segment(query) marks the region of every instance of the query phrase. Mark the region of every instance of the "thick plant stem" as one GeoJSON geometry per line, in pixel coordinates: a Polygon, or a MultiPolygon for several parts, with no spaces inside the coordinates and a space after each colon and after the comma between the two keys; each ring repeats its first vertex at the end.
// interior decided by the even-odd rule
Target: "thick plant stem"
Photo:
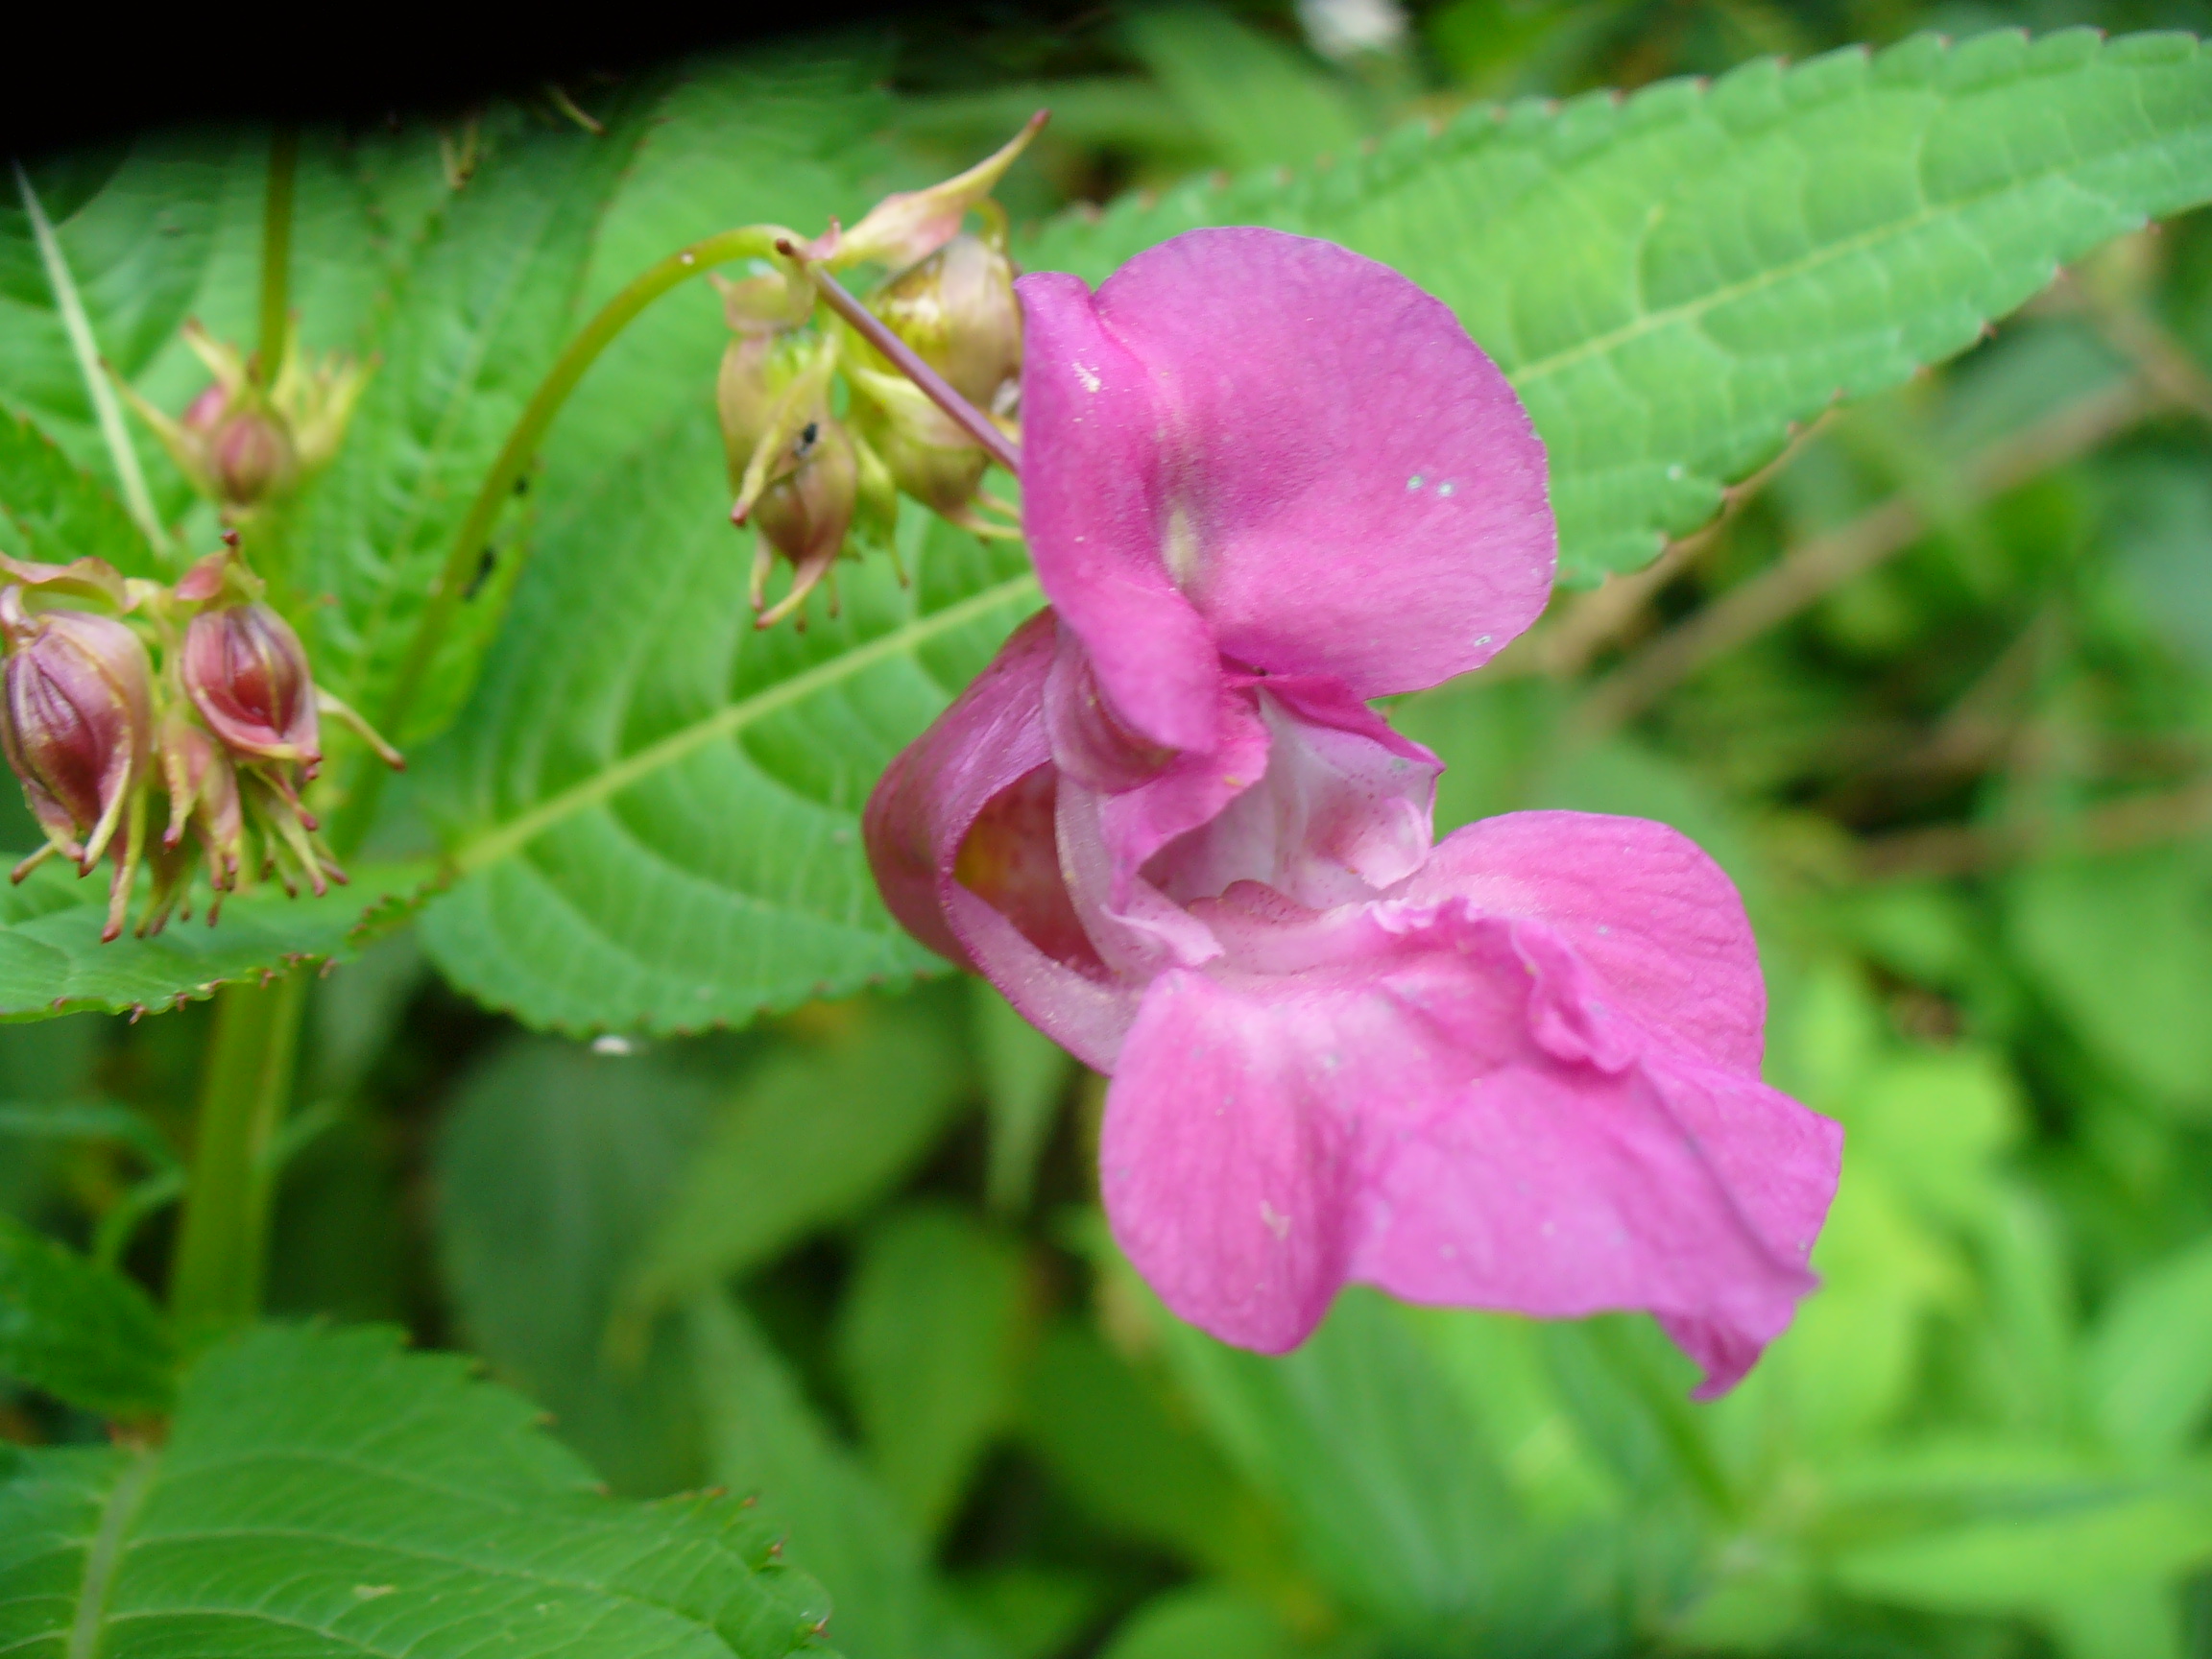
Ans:
{"type": "Polygon", "coordinates": [[[258,372],[263,387],[274,385],[281,370],[288,331],[289,281],[294,193],[299,149],[299,129],[283,124],[273,132],[265,199],[260,293],[258,372]]]}
{"type": "MultiPolygon", "coordinates": [[[[454,541],[382,708],[373,711],[373,723],[389,739],[404,743],[406,724],[431,665],[469,589],[493,530],[556,416],[597,357],[652,302],[687,280],[735,259],[768,256],[790,232],[780,227],[756,225],[719,233],[676,252],[648,268],[610,301],[574,338],[538,388],[487,475],[454,541]]],[[[327,838],[341,859],[355,852],[373,821],[384,780],[384,769],[370,757],[355,764],[348,796],[332,820],[327,838]]]]}
{"type": "Polygon", "coordinates": [[[214,1031],[204,1057],[202,1089],[179,1241],[172,1270],[170,1309],[181,1330],[207,1335],[249,1322],[258,1314],[262,1299],[273,1180],[267,1152],[288,1105],[310,974],[296,967],[272,982],[234,984],[218,993],[214,1031]]]}

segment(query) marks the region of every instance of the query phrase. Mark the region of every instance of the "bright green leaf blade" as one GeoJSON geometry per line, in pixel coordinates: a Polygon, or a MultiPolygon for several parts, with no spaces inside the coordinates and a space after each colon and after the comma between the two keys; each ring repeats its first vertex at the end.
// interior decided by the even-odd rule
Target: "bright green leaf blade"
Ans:
{"type": "Polygon", "coordinates": [[[1241,1593],[1202,1585],[1171,1591],[1142,1605],[1125,1621],[1103,1650],[1102,1659],[1291,1659],[1299,1647],[1279,1618],[1265,1605],[1241,1593]]]}
{"type": "Polygon", "coordinates": [[[458,986],[531,1023],[578,1033],[608,1026],[663,1033],[749,1021],[760,1013],[930,971],[939,960],[907,938],[880,904],[860,846],[860,811],[878,776],[1040,598],[1020,552],[994,551],[941,524],[908,550],[916,587],[902,590],[879,562],[843,578],[843,618],[756,634],[743,597],[747,546],[727,525],[720,440],[701,422],[611,480],[606,497],[547,533],[465,730],[424,761],[463,878],[424,918],[425,948],[458,986]]]}
{"type": "Polygon", "coordinates": [[[1163,1398],[1163,1391],[1111,1351],[1090,1326],[1064,1320],[1046,1333],[1029,1371],[1019,1429],[1025,1443],[1075,1503],[1109,1533],[1169,1551],[1191,1564],[1251,1584],[1271,1586],[1295,1576],[1275,1513],[1234,1472],[1212,1442],[1163,1398]]]}
{"type": "Polygon", "coordinates": [[[2200,920],[2207,894],[2212,894],[2212,862],[2200,847],[2153,848],[2107,859],[2069,858],[2042,861],[2020,873],[2012,887],[2008,922],[2021,954],[2057,1011],[2120,1075],[2179,1108],[2200,1116],[2212,1110],[2212,1022],[2203,1018],[2204,988],[2212,982],[2212,946],[2200,920]]]}
{"type": "Polygon", "coordinates": [[[1282,182],[1266,176],[1188,185],[1153,205],[1130,199],[1094,222],[1070,216],[1020,249],[1027,267],[1072,270],[1095,282],[1138,250],[1196,225],[1260,223],[1339,241],[1392,265],[1448,302],[1514,380],[1550,449],[1565,577],[1581,582],[1638,566],[1718,510],[1721,489],[1779,452],[1791,429],[1842,397],[1863,397],[1960,350],[2097,243],[2212,197],[2212,55],[2184,36],[2140,36],[2105,42],[2085,29],[2047,36],[1991,34],[1954,47],[1922,36],[1872,56],[1852,49],[1784,70],[1769,60],[1746,64],[1707,88],[1683,81],[1653,85],[1622,102],[1596,93],[1562,106],[1471,110],[1437,136],[1409,126],[1366,156],[1282,182]]]}
{"type": "MultiPolygon", "coordinates": [[[[433,217],[374,341],[378,366],[354,414],[341,456],[304,497],[297,531],[299,592],[331,599],[309,612],[309,643],[320,680],[373,719],[383,708],[433,586],[482,479],[530,397],[579,323],[578,302],[595,230],[647,122],[652,87],[643,85],[608,110],[606,133],[528,126],[512,110],[476,173],[433,217]]],[[[420,741],[449,718],[499,617],[508,587],[495,557],[432,668],[427,693],[390,738],[403,746],[420,741]]],[[[517,527],[509,522],[493,539],[511,570],[517,527]]]]}
{"type": "Polygon", "coordinates": [[[445,1281],[469,1345],[553,1412],[558,1435],[584,1455],[619,1491],[649,1495],[695,1484],[700,1479],[686,1382],[671,1331],[657,1329],[639,1363],[625,1363],[607,1352],[607,1325],[626,1264],[699,1143],[718,1094],[714,1079],[655,1054],[614,1057],[542,1038],[507,1044],[466,1077],[439,1137],[435,1160],[438,1252],[445,1281]]]}
{"type": "Polygon", "coordinates": [[[1022,1254],[1013,1242],[950,1204],[926,1204],[894,1211],[873,1223],[859,1242],[854,1275],[839,1310],[838,1349],[873,1469],[909,1522],[926,1537],[934,1537],[951,1518],[981,1455],[1014,1406],[1025,1288],[1022,1254]]]}
{"type": "Polygon", "coordinates": [[[1833,1569],[1839,1583],[1859,1596],[1932,1611],[1993,1614],[2036,1612],[2130,1581],[2157,1584],[2212,1561],[2212,1505],[2200,1494],[2107,1487],[2046,1508],[1978,1518],[1851,1550],[1838,1558],[1833,1569]]]}
{"type": "Polygon", "coordinates": [[[163,1451],[0,1453],[0,1650],[40,1654],[245,1652],[331,1656],[403,1652],[424,1659],[473,1659],[494,1643],[502,1653],[585,1659],[767,1658],[822,1647],[812,1633],[827,1608],[819,1588],[774,1558],[778,1530],[756,1511],[729,1498],[687,1499],[643,1507],[597,1496],[590,1472],[539,1431],[527,1401],[471,1379],[465,1359],[402,1353],[392,1331],[307,1332],[263,1328],[210,1353],[188,1377],[163,1451]]]}
{"type": "Polygon", "coordinates": [[[926,993],[898,1002],[864,999],[830,1012],[831,1028],[818,1039],[773,1051],[739,1081],[732,1101],[643,1246],[623,1300],[626,1319],[638,1319],[765,1261],[809,1232],[850,1218],[884,1191],[928,1148],[970,1086],[965,1059],[948,1027],[941,996],[926,993]]]}
{"type": "Polygon", "coordinates": [[[348,958],[364,942],[412,908],[436,874],[428,865],[359,865],[352,885],[293,900],[272,885],[225,901],[218,925],[173,919],[161,933],[141,940],[129,931],[110,943],[100,943],[106,897],[105,867],[84,881],[52,860],[18,886],[0,890],[0,1020],[41,1019],[84,1010],[138,1014],[163,1011],[185,999],[207,997],[220,985],[261,975],[295,961],[348,958]]]}
{"type": "MultiPolygon", "coordinates": [[[[618,340],[580,387],[550,440],[533,559],[464,726],[421,761],[465,878],[425,922],[424,942],[447,976],[482,1000],[559,1030],[693,1030],[929,971],[937,960],[906,938],[881,907],[860,851],[858,811],[885,764],[973,675],[1038,596],[1022,555],[911,517],[905,555],[917,587],[901,589],[880,554],[839,572],[845,614],[832,622],[817,597],[808,632],[754,633],[744,592],[753,539],[729,525],[730,486],[712,410],[713,376],[729,334],[713,293],[702,282],[671,293],[618,340]]],[[[835,215],[851,222],[886,184],[878,132],[887,111],[868,61],[795,58],[748,66],[707,65],[673,97],[613,209],[589,282],[595,299],[684,242],[751,220],[816,229],[835,215]]]]}
{"type": "Polygon", "coordinates": [[[706,1429],[709,1466],[713,1478],[733,1490],[758,1494],[763,1506],[787,1524],[792,1559],[829,1587],[834,1608],[827,1635],[853,1659],[994,1659],[990,1642],[961,1620],[929,1565],[924,1541],[843,1445],[833,1439],[807,1404],[788,1368],[740,1308],[719,1293],[707,1293],[687,1304],[685,1320],[706,1429]]]}
{"type": "Polygon", "coordinates": [[[156,575],[152,548],[121,505],[26,418],[11,418],[0,411],[0,547],[18,557],[62,565],[85,555],[100,557],[129,575],[156,575]]]}
{"type": "Polygon", "coordinates": [[[173,1348],[157,1311],[135,1284],[0,1214],[0,1375],[34,1386],[69,1403],[112,1418],[156,1416],[168,1408],[174,1393],[173,1348]]]}
{"type": "Polygon", "coordinates": [[[2085,1394],[2094,1419],[2114,1445],[2150,1459],[2180,1454],[2212,1408],[2212,1239],[2200,1239],[2175,1257],[2127,1280],[2089,1335],[2083,1361],[2085,1394]]]}

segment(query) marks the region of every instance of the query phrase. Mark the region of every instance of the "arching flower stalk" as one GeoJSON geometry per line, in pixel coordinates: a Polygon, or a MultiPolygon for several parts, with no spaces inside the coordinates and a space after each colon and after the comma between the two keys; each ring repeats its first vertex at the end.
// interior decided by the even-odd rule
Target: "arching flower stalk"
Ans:
{"type": "Polygon", "coordinates": [[[1095,292],[1062,275],[1022,277],[1022,522],[1050,609],[1021,628],[986,672],[885,774],[867,809],[868,851],[887,903],[918,939],[987,975],[1032,1022],[1111,1079],[1102,1132],[1100,1185],[1115,1237],[1173,1310],[1226,1340],[1274,1353],[1302,1342],[1348,1280],[1418,1301],[1561,1316],[1647,1308],[1705,1369],[1704,1395],[1739,1381],[1815,1283],[1805,1264],[1838,1178],[1839,1130],[1759,1081],[1765,997],[1751,933],[1728,878],[1685,837],[1647,821],[1555,811],[1508,814],[1431,841],[1435,757],[1391,731],[1367,700],[1430,686],[1486,661],[1541,612],[1556,557],[1543,450],[1508,383],[1444,307],[1388,270],[1329,244],[1254,229],[1190,232],[1133,259],[1095,292]]]}

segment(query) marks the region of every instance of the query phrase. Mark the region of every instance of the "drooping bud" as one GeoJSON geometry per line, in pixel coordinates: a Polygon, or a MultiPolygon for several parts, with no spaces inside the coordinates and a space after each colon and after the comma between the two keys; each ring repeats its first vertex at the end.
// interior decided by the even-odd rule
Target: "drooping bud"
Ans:
{"type": "Polygon", "coordinates": [[[256,601],[204,611],[189,622],[180,664],[184,688],[210,730],[235,755],[299,764],[311,779],[321,760],[317,697],[304,650],[289,622],[264,603],[256,601]]]}
{"type": "Polygon", "coordinates": [[[270,414],[248,406],[227,416],[215,429],[207,445],[207,465],[217,500],[239,511],[256,506],[267,496],[289,487],[297,470],[297,461],[290,436],[270,414]]]}
{"type": "MultiPolygon", "coordinates": [[[[146,648],[130,627],[115,619],[77,611],[26,612],[20,587],[0,591],[0,624],[9,647],[0,700],[0,743],[53,850],[65,854],[86,874],[108,848],[144,773],[152,741],[152,670],[146,648]]],[[[39,854],[17,868],[17,880],[45,854],[39,854]]]]}
{"type": "Polygon", "coordinates": [[[787,334],[740,331],[726,348],[717,382],[717,406],[733,490],[741,490],[757,448],[768,434],[786,393],[808,366],[808,346],[787,334]]]}
{"type": "Polygon", "coordinates": [[[189,914],[189,884],[193,869],[204,854],[212,894],[207,915],[208,926],[218,921],[223,895],[237,888],[246,849],[244,822],[236,771],[224,748],[180,709],[172,708],[162,718],[157,747],[163,782],[169,797],[169,824],[149,855],[154,887],[152,903],[138,929],[141,936],[159,932],[180,901],[189,914]]]}
{"type": "MultiPolygon", "coordinates": [[[[792,450],[794,466],[761,493],[750,516],[761,541],[752,574],[751,598],[758,628],[767,628],[793,613],[831,569],[853,522],[858,493],[858,468],[854,446],[843,426],[824,410],[802,427],[792,450]],[[781,554],[794,567],[791,589],[773,608],[763,611],[770,549],[781,554]]],[[[836,599],[832,582],[830,613],[835,614],[836,599]]]]}

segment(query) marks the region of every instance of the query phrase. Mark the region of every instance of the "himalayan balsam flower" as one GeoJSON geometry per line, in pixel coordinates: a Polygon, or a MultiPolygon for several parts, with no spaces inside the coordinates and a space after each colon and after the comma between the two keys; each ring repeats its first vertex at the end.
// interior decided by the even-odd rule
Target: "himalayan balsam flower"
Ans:
{"type": "Polygon", "coordinates": [[[1649,821],[1565,812],[1511,813],[1430,843],[1435,757],[1391,731],[1365,702],[1476,668],[1534,619],[1549,593],[1555,553],[1542,448],[1508,384],[1444,307],[1386,269],[1332,245],[1245,228],[1189,233],[1136,258],[1093,294],[1068,276],[1025,276],[1023,524],[1051,610],[1021,628],[991,667],[889,770],[868,807],[869,851],[888,903],[918,938],[987,974],[1029,1019],[1111,1079],[1101,1140],[1102,1194],[1118,1243],[1174,1311],[1230,1342],[1276,1353],[1302,1342],[1348,1280],[1418,1301],[1562,1316],[1647,1308],[1705,1370],[1707,1396],[1738,1382],[1815,1283],[1805,1264],[1837,1181],[1839,1131],[1758,1080],[1765,997],[1751,933],[1728,878],[1683,836],[1649,821]]]}

